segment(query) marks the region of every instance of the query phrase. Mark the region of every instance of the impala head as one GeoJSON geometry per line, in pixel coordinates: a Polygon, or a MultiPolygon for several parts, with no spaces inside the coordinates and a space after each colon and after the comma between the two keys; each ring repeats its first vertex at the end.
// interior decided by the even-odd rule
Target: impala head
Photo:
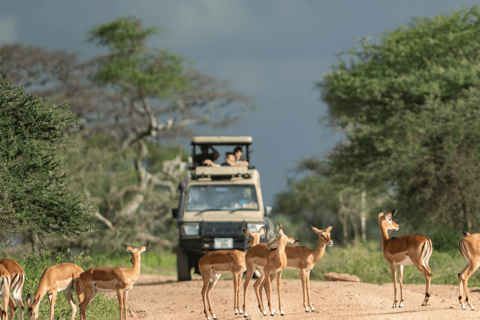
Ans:
{"type": "Polygon", "coordinates": [[[31,295],[29,294],[28,293],[26,301],[27,305],[27,317],[30,319],[34,320],[38,319],[39,313],[39,303],[35,303],[35,301],[33,301],[31,295]]]}
{"type": "Polygon", "coordinates": [[[244,233],[249,236],[249,240],[247,244],[250,247],[252,247],[260,243],[260,238],[265,232],[265,226],[262,226],[258,232],[251,232],[251,231],[247,229],[243,229],[244,233]]]}
{"type": "Polygon", "coordinates": [[[138,249],[136,248],[132,248],[132,247],[125,244],[123,244],[123,245],[127,252],[131,253],[131,257],[130,262],[134,265],[136,261],[140,262],[140,254],[144,252],[147,248],[149,244],[147,241],[142,247],[138,249]]]}
{"type": "Polygon", "coordinates": [[[324,243],[324,244],[329,246],[330,248],[333,244],[333,242],[330,237],[330,232],[333,226],[333,224],[326,228],[328,229],[322,230],[318,229],[311,225],[313,231],[319,235],[319,241],[325,242],[324,243]]]}
{"type": "Polygon", "coordinates": [[[267,247],[269,251],[277,249],[280,245],[281,244],[286,245],[286,243],[290,243],[293,244],[299,241],[297,240],[299,239],[292,238],[288,238],[290,237],[286,236],[282,229],[280,224],[278,224],[279,230],[279,235],[270,243],[269,243],[267,247]]]}
{"type": "Polygon", "coordinates": [[[380,212],[378,217],[380,226],[385,226],[387,230],[393,230],[398,231],[399,229],[399,225],[393,221],[393,215],[395,214],[396,210],[396,209],[393,210],[385,214],[382,212],[380,212]]]}

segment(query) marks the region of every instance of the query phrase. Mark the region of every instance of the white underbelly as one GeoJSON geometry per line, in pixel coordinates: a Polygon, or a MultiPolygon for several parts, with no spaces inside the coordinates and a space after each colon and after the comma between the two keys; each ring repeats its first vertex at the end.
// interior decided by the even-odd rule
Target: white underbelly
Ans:
{"type": "Polygon", "coordinates": [[[412,265],[413,263],[409,256],[405,256],[407,257],[402,261],[396,262],[396,264],[405,266],[412,265]]]}
{"type": "Polygon", "coordinates": [[[255,268],[257,272],[258,271],[260,274],[259,276],[257,273],[257,276],[263,277],[264,275],[264,266],[260,266],[255,264],[255,268]]]}

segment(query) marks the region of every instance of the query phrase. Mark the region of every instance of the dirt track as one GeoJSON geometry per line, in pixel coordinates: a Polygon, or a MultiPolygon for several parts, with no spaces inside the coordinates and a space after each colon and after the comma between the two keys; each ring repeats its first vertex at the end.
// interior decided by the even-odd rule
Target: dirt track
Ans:
{"type": "MultiPolygon", "coordinates": [[[[424,297],[424,285],[404,285],[405,299],[403,308],[392,309],[393,299],[393,284],[378,285],[362,283],[311,281],[311,295],[316,312],[312,313],[305,313],[302,300],[300,280],[292,280],[282,279],[282,298],[285,317],[281,317],[278,313],[278,301],[275,284],[272,293],[273,305],[277,313],[275,317],[285,319],[345,319],[474,319],[480,318],[480,311],[463,310],[458,303],[458,286],[433,285],[431,298],[428,307],[420,307],[424,297]]],[[[203,305],[200,293],[202,286],[200,277],[188,282],[176,282],[176,277],[142,275],[130,293],[128,303],[132,319],[178,319],[182,320],[199,319],[206,319],[203,314],[203,305]]],[[[243,315],[234,316],[233,307],[233,284],[229,275],[223,275],[211,293],[212,304],[218,319],[244,319],[243,315]]],[[[259,319],[264,318],[259,311],[252,285],[249,286],[247,297],[249,319],[259,319]]],[[[470,296],[478,310],[480,306],[478,288],[471,288],[470,296]]],[[[243,293],[240,298],[243,304],[243,293]]]]}

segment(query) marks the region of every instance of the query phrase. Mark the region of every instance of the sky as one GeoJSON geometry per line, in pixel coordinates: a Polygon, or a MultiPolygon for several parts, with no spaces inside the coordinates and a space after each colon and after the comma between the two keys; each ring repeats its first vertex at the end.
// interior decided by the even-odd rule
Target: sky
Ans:
{"type": "Polygon", "coordinates": [[[180,54],[195,62],[195,68],[219,80],[227,80],[231,89],[248,95],[260,106],[240,124],[230,129],[213,130],[202,128],[198,132],[203,135],[236,135],[253,137],[251,163],[260,171],[264,205],[274,205],[275,195],[287,189],[287,177],[293,177],[296,163],[305,158],[315,157],[323,158],[332,147],[344,137],[342,133],[324,125],[319,120],[327,115],[328,106],[320,100],[320,92],[314,86],[337,60],[336,53],[352,48],[358,40],[370,34],[381,33],[411,23],[411,17],[436,15],[457,8],[478,4],[480,0],[457,1],[449,0],[410,0],[396,1],[374,0],[351,1],[343,0],[328,1],[278,0],[134,0],[75,1],[71,0],[18,0],[3,2],[0,11],[0,43],[13,42],[38,45],[50,50],[60,49],[80,53],[80,57],[87,59],[101,52],[95,44],[87,42],[87,32],[93,25],[109,22],[121,16],[134,16],[142,20],[144,27],[159,27],[166,31],[166,37],[155,37],[148,42],[148,47],[167,49],[180,54]]]}

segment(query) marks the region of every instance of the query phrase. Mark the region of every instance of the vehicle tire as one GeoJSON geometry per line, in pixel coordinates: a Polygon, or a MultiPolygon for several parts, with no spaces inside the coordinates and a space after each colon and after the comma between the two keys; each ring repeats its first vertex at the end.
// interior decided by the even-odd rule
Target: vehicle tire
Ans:
{"type": "Polygon", "coordinates": [[[179,248],[178,247],[177,254],[177,277],[178,281],[190,281],[191,277],[189,261],[187,252],[179,248]]]}

